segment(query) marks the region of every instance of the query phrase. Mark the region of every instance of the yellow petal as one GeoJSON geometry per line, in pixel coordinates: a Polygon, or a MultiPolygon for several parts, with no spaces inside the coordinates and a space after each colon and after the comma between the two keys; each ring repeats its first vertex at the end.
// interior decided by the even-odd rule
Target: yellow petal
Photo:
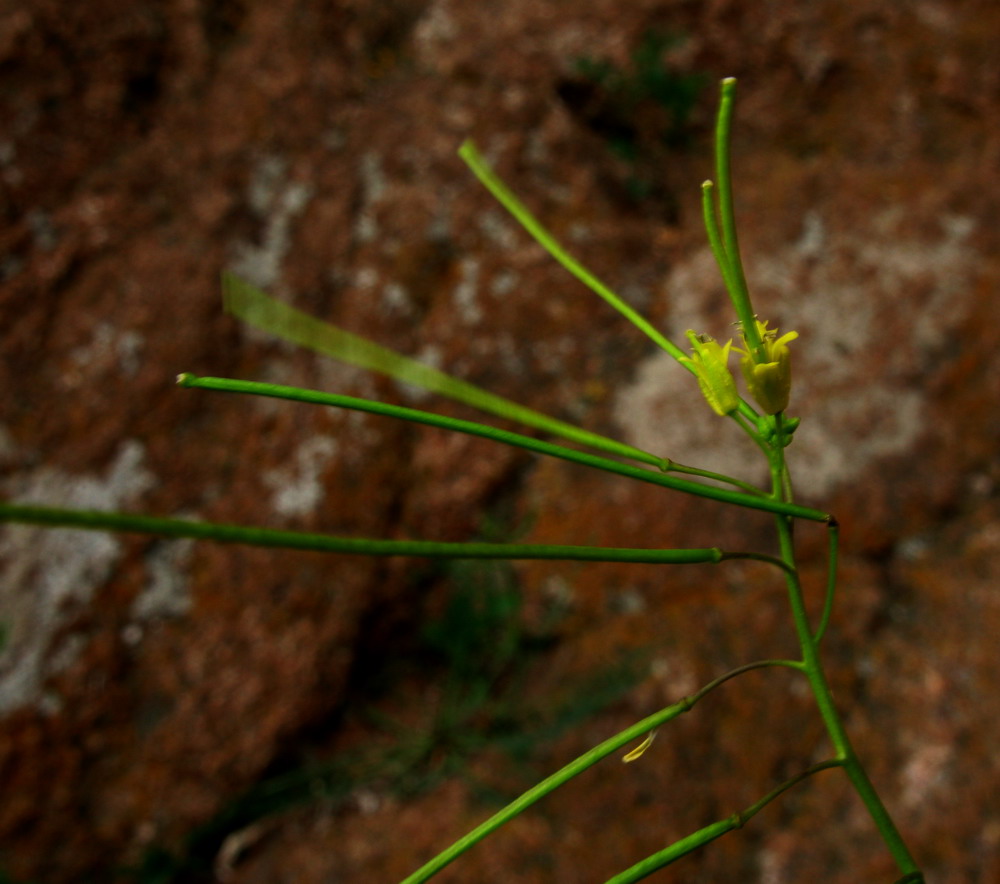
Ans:
{"type": "Polygon", "coordinates": [[[625,763],[629,763],[635,761],[643,755],[652,743],[656,734],[656,730],[652,730],[641,744],[626,754],[621,760],[625,763]]]}

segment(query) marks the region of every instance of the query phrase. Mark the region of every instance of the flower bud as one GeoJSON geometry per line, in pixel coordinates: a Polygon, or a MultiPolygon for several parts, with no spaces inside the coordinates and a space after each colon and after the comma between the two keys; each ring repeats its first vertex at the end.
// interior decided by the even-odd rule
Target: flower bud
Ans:
{"type": "Polygon", "coordinates": [[[741,369],[749,391],[754,399],[766,414],[775,414],[784,410],[788,404],[791,381],[790,355],[787,344],[799,336],[794,330],[778,337],[776,330],[768,330],[766,322],[755,320],[763,345],[764,356],[762,361],[756,362],[748,344],[745,349],[735,348],[742,354],[741,369]]]}
{"type": "Polygon", "coordinates": [[[693,346],[692,357],[681,359],[682,363],[691,367],[696,375],[701,391],[709,404],[718,415],[723,416],[730,414],[738,408],[740,402],[734,379],[727,366],[732,340],[721,346],[712,338],[698,335],[689,329],[687,336],[693,346]]]}

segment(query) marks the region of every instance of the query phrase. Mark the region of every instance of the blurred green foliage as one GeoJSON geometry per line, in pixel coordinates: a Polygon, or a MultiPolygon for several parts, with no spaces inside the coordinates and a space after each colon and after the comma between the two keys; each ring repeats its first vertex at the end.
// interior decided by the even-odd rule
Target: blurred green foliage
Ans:
{"type": "Polygon", "coordinates": [[[693,141],[692,115],[701,91],[708,81],[707,76],[677,69],[668,63],[665,56],[684,42],[682,37],[651,30],[645,33],[633,51],[627,67],[619,67],[605,59],[586,57],[575,60],[573,76],[560,83],[558,92],[565,104],[582,123],[605,141],[613,154],[629,166],[630,171],[625,183],[628,194],[635,201],[656,197],[656,176],[653,170],[669,152],[686,149],[693,141]]]}

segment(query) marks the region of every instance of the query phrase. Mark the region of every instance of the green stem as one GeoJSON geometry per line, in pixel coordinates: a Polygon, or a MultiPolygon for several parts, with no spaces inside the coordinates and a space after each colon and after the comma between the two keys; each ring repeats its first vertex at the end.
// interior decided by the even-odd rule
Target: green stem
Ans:
{"type": "Polygon", "coordinates": [[[754,412],[753,416],[749,418],[743,414],[742,409],[738,412],[734,413],[730,416],[741,428],[767,458],[770,458],[770,447],[768,443],[758,430],[758,420],[759,416],[754,412]]]}
{"type": "MultiPolygon", "coordinates": [[[[856,791],[865,805],[890,853],[904,874],[920,874],[919,869],[871,781],[850,741],[835,705],[820,657],[819,648],[809,624],[801,586],[795,561],[791,520],[780,515],[775,518],[779,542],[780,556],[789,567],[784,573],[796,632],[802,652],[802,663],[819,711],[837,756],[856,791]]],[[[772,480],[776,495],[783,492],[785,471],[784,450],[779,437],[771,458],[772,480]]]]}
{"type": "Polygon", "coordinates": [[[720,563],[724,561],[751,558],[764,560],[784,570],[784,563],[778,559],[753,553],[727,552],[717,548],[664,550],[561,545],[511,544],[365,539],[257,527],[111,512],[68,509],[35,505],[0,503],[0,521],[60,528],[146,534],[175,538],[184,538],[267,547],[357,555],[404,556],[431,558],[550,560],[675,564],[720,563]]]}
{"type": "Polygon", "coordinates": [[[666,467],[660,467],[665,472],[677,472],[727,484],[737,487],[755,496],[767,496],[767,492],[747,482],[719,473],[683,465],[673,461],[668,461],[666,467]]]}
{"type": "Polygon", "coordinates": [[[801,669],[799,661],[783,660],[761,660],[739,667],[713,680],[693,695],[659,711],[601,743],[540,782],[454,843],[404,880],[400,884],[418,884],[428,880],[470,848],[545,796],[598,762],[635,740],[690,709],[705,696],[732,678],[755,669],[776,666],[783,666],[801,669]]]}
{"type": "Polygon", "coordinates": [[[643,317],[567,252],[549,232],[531,213],[489,166],[481,155],[472,141],[465,141],[458,153],[481,182],[539,244],[568,271],[627,319],[675,359],[679,361],[686,358],[686,354],[656,329],[643,317]]]}
{"type": "Polygon", "coordinates": [[[820,511],[764,497],[759,497],[673,477],[587,453],[577,451],[522,435],[473,422],[365,399],[286,386],[222,378],[200,378],[186,372],[177,378],[181,386],[265,396],[349,409],[393,417],[485,438],[674,490],[738,506],[825,523],[830,516],[820,511]]]}
{"type": "Polygon", "coordinates": [[[713,823],[673,843],[663,850],[654,854],[608,880],[605,884],[631,884],[644,878],[691,852],[744,825],[756,814],[779,796],[807,778],[821,771],[843,765],[839,759],[831,759],[811,766],[783,783],[745,810],[713,823]]]}
{"type": "Polygon", "coordinates": [[[723,279],[726,290],[731,293],[736,290],[736,285],[733,275],[732,267],[722,239],[718,224],[714,184],[710,179],[702,183],[702,208],[703,220],[712,253],[723,279]]]}
{"type": "Polygon", "coordinates": [[[790,570],[788,565],[780,559],[766,554],[751,552],[722,552],[722,560],[742,560],[759,561],[774,565],[786,572],[790,570]]]}
{"type": "Polygon", "coordinates": [[[647,877],[657,871],[699,848],[742,826],[740,814],[737,813],[725,819],[712,823],[673,843],[668,847],[650,856],[608,880],[605,884],[629,884],[647,877]]]}
{"type": "Polygon", "coordinates": [[[839,526],[835,519],[831,519],[827,524],[828,534],[828,558],[827,583],[821,616],[812,639],[813,643],[818,646],[821,642],[827,630],[832,612],[836,589],[839,543],[839,526]]]}

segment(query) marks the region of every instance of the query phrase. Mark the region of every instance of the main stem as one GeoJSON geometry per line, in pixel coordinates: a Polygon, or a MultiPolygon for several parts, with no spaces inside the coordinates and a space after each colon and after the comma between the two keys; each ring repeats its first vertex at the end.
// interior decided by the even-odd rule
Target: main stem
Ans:
{"type": "MultiPolygon", "coordinates": [[[[836,754],[856,791],[868,810],[886,845],[904,875],[914,875],[913,881],[923,881],[922,874],[870,779],[850,741],[834,702],[821,661],[819,647],[808,619],[795,560],[792,532],[792,520],[782,515],[776,515],[776,522],[781,558],[786,565],[785,576],[794,623],[800,645],[805,672],[836,754]]],[[[786,490],[783,436],[781,429],[781,415],[777,415],[778,431],[775,444],[770,456],[770,463],[774,493],[780,500],[791,496],[786,490]]]]}

